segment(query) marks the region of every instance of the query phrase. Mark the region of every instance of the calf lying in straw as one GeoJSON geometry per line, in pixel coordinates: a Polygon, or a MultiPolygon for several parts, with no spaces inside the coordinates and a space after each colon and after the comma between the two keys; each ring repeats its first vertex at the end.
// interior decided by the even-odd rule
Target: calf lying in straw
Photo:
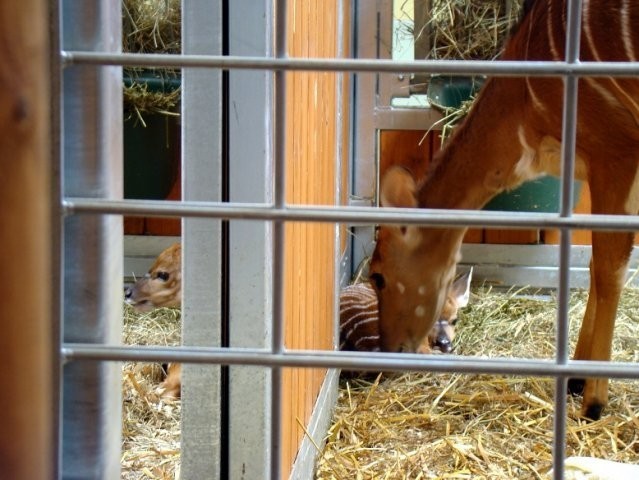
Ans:
{"type": "MultiPolygon", "coordinates": [[[[345,350],[370,351],[379,351],[378,308],[376,294],[369,283],[353,284],[340,293],[340,349],[345,350]]],[[[181,245],[177,243],[164,250],[157,258],[147,273],[133,285],[125,289],[125,301],[138,311],[142,312],[161,307],[177,307],[181,305],[181,245]]],[[[472,270],[457,279],[451,288],[441,317],[423,343],[419,351],[423,353],[428,353],[437,350],[446,353],[451,352],[458,309],[468,304],[469,290],[472,270]]],[[[169,364],[166,377],[159,388],[163,397],[179,397],[181,389],[181,364],[169,364]]]]}

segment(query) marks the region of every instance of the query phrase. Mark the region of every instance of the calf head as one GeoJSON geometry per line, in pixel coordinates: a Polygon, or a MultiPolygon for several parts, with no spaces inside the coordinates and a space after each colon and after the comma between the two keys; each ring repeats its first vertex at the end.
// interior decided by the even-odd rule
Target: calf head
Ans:
{"type": "Polygon", "coordinates": [[[472,267],[469,271],[461,275],[453,282],[447,296],[440,316],[433,326],[428,334],[426,341],[423,341],[416,351],[427,353],[426,347],[446,353],[452,352],[453,348],[453,341],[455,334],[455,328],[458,318],[458,310],[468,305],[470,294],[470,285],[473,270],[472,267]]]}
{"type": "Polygon", "coordinates": [[[176,307],[181,305],[181,243],[176,243],[166,249],[159,255],[147,274],[137,280],[135,284],[125,289],[125,301],[139,311],[148,311],[158,307],[176,307]]]}

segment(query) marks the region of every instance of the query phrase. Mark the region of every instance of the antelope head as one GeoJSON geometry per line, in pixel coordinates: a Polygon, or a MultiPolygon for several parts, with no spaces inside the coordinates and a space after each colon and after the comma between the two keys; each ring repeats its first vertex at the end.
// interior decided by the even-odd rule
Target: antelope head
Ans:
{"type": "MultiPolygon", "coordinates": [[[[378,231],[377,244],[370,263],[370,279],[377,293],[379,304],[380,326],[380,346],[383,351],[400,352],[415,352],[441,315],[452,287],[456,270],[456,265],[460,258],[459,250],[465,229],[433,228],[406,226],[382,225],[378,231]]],[[[412,208],[418,207],[417,186],[410,173],[400,168],[393,168],[384,177],[381,187],[382,206],[412,208]]]]}

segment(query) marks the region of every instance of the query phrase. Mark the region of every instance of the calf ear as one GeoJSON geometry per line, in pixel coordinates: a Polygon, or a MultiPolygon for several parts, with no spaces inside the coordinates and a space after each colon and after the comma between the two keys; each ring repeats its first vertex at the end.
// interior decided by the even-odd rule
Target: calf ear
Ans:
{"type": "Polygon", "coordinates": [[[380,202],[383,207],[412,208],[416,208],[418,205],[416,197],[417,186],[411,173],[404,168],[396,166],[392,166],[385,174],[381,182],[380,195],[380,202]]]}
{"type": "Polygon", "coordinates": [[[469,300],[470,296],[470,287],[473,271],[473,267],[467,272],[458,277],[453,283],[451,287],[452,295],[456,300],[458,308],[462,308],[468,305],[469,300]]]}

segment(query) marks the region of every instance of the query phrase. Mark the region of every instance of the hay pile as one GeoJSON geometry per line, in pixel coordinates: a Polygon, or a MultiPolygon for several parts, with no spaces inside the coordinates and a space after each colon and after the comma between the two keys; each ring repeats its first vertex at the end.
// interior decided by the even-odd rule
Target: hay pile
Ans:
{"type": "MultiPolygon", "coordinates": [[[[177,54],[181,53],[181,0],[122,0],[122,39],[123,51],[130,53],[156,53],[177,54]]],[[[179,78],[181,72],[177,69],[160,68],[148,69],[125,67],[124,72],[124,107],[126,115],[136,118],[144,125],[143,114],[156,113],[176,115],[180,99],[179,78]],[[151,77],[153,81],[150,85],[140,76],[151,77]]]]}
{"type": "MultiPolygon", "coordinates": [[[[553,380],[480,375],[406,373],[391,375],[373,381],[351,380],[342,382],[331,428],[318,465],[317,479],[361,479],[376,478],[399,479],[471,478],[498,479],[543,479],[552,464],[553,380]]],[[[521,296],[482,289],[473,294],[470,306],[461,314],[456,341],[458,354],[489,357],[553,358],[556,301],[521,296]]],[[[567,454],[590,456],[636,463],[639,459],[639,389],[634,382],[612,381],[610,390],[611,402],[600,422],[589,423],[578,419],[580,400],[569,399],[567,454]]],[[[639,290],[630,289],[624,295],[613,347],[615,360],[637,361],[639,354],[639,290]]],[[[571,300],[571,339],[576,337],[588,296],[582,292],[575,292],[571,300]]]]}
{"type": "MultiPolygon", "coordinates": [[[[160,364],[138,364],[127,361],[123,367],[123,408],[121,474],[122,480],[153,479],[179,479],[180,451],[180,424],[181,404],[180,400],[160,399],[156,389],[162,379],[160,364]]],[[[131,307],[125,305],[123,344],[132,345],[180,345],[180,311],[176,309],[159,309],[143,314],[135,313],[131,307]]]]}

